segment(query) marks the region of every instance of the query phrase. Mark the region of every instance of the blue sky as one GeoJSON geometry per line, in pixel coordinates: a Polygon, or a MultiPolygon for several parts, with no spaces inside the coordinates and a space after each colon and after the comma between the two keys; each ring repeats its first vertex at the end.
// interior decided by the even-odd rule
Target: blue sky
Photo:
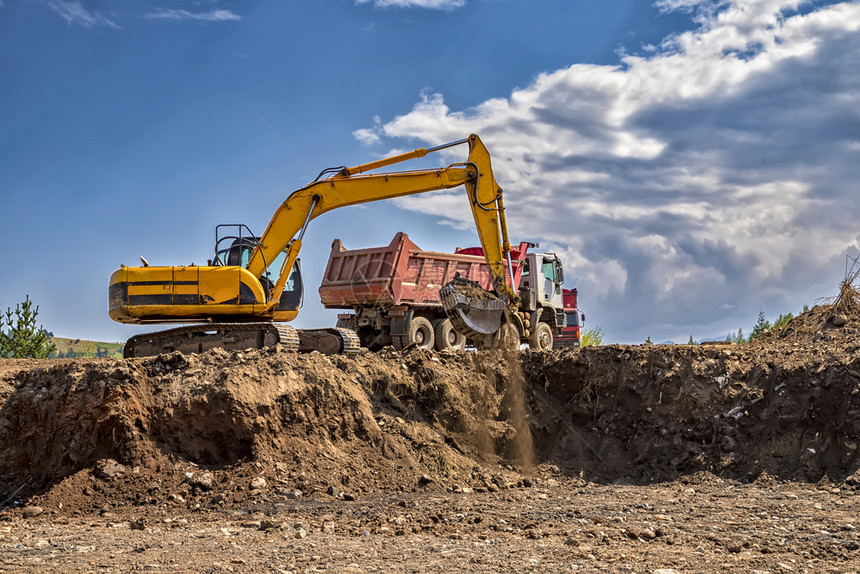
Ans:
{"type": "MultiPolygon", "coordinates": [[[[107,278],[120,264],[135,265],[141,253],[154,265],[202,263],[212,254],[215,224],[242,222],[261,232],[280,201],[327,166],[359,164],[395,152],[480,134],[494,157],[497,179],[505,190],[512,238],[533,240],[566,256],[568,287],[577,286],[591,326],[600,325],[613,342],[712,337],[751,327],[760,308],[772,318],[835,293],[845,262],[859,247],[857,184],[860,174],[860,4],[855,2],[661,0],[657,2],[570,0],[408,0],[115,3],[60,0],[0,0],[0,238],[7,249],[0,281],[0,309],[15,305],[27,294],[40,305],[40,323],[57,335],[115,341],[147,329],[114,324],[107,316],[107,278]]],[[[332,240],[340,237],[348,248],[382,245],[401,229],[424,249],[446,250],[477,243],[462,191],[454,190],[335,211],[315,221],[306,235],[302,257],[308,290],[297,327],[333,325],[335,313],[321,309],[316,292],[332,240]]],[[[440,166],[464,159],[463,149],[435,158],[440,166]]]]}

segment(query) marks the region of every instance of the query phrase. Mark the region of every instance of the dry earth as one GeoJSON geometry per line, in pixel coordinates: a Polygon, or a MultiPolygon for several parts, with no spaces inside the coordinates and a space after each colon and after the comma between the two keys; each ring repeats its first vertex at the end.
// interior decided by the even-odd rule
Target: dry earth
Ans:
{"type": "Polygon", "coordinates": [[[548,572],[859,572],[860,564],[858,445],[860,436],[860,312],[852,305],[816,307],[779,330],[747,345],[615,346],[546,352],[382,352],[352,357],[298,355],[275,349],[237,353],[173,354],[133,360],[2,360],[0,368],[0,572],[548,572]]]}

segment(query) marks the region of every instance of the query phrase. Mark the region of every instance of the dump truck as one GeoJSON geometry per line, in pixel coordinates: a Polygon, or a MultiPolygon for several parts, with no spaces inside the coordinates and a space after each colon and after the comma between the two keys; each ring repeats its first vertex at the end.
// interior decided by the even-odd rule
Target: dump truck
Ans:
{"type": "Polygon", "coordinates": [[[556,347],[579,347],[581,343],[581,329],[586,317],[578,308],[578,289],[562,289],[563,308],[566,319],[566,326],[561,329],[561,334],[556,338],[554,343],[556,347]]]}
{"type": "MultiPolygon", "coordinates": [[[[455,328],[444,309],[440,289],[457,277],[486,289],[492,288],[492,277],[481,247],[459,248],[452,253],[421,250],[404,232],[398,232],[387,246],[347,250],[339,239],[334,240],[319,291],[324,308],[350,311],[338,315],[337,326],[357,333],[362,346],[374,350],[390,344],[399,349],[412,345],[428,349],[463,349],[471,341],[455,328]]],[[[538,349],[551,349],[555,338],[563,335],[566,324],[562,298],[563,268],[560,258],[552,253],[535,253],[528,251],[540,246],[534,243],[523,242],[510,250],[510,259],[505,265],[505,275],[512,283],[520,296],[516,311],[524,326],[519,335],[519,342],[538,349]]]]}

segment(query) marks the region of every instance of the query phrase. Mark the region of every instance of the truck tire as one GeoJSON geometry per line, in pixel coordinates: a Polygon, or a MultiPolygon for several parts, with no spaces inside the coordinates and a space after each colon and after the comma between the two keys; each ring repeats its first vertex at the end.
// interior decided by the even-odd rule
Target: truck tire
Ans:
{"type": "Polygon", "coordinates": [[[551,350],[553,347],[553,336],[552,329],[546,322],[541,322],[536,325],[529,338],[529,347],[536,350],[551,350]]]}
{"type": "Polygon", "coordinates": [[[463,334],[456,331],[448,318],[438,319],[433,322],[435,341],[435,346],[437,350],[455,349],[460,350],[465,350],[466,338],[463,334]]]}
{"type": "Polygon", "coordinates": [[[435,340],[433,327],[429,320],[424,317],[416,316],[412,319],[409,331],[409,344],[413,343],[419,348],[433,350],[435,340]]]}

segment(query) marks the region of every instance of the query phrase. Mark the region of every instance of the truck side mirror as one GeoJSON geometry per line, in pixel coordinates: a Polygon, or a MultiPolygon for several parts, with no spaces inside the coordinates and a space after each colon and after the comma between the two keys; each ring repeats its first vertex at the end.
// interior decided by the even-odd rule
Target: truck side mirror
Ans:
{"type": "Polygon", "coordinates": [[[585,320],[585,315],[583,312],[581,315],[581,320],[584,324],[585,320]]]}
{"type": "Polygon", "coordinates": [[[559,284],[565,283],[564,282],[564,278],[563,267],[562,267],[560,262],[558,262],[557,267],[557,280],[559,284]]]}

